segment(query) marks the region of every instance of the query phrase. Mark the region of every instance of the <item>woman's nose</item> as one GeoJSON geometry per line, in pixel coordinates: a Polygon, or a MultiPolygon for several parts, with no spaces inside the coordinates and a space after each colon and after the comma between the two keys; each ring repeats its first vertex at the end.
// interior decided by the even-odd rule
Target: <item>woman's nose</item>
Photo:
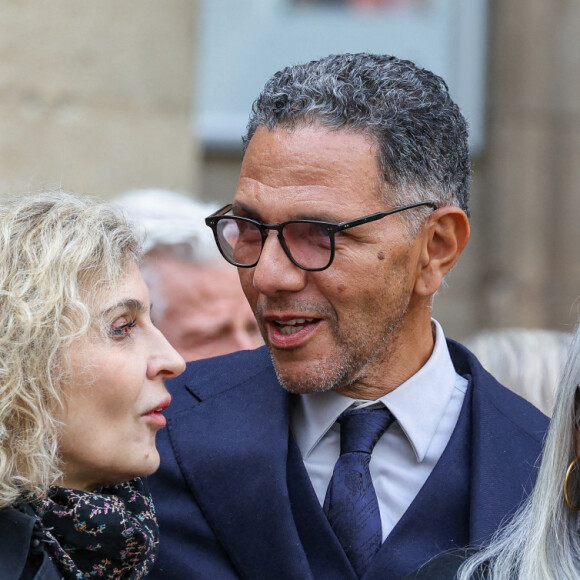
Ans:
{"type": "Polygon", "coordinates": [[[185,362],[183,358],[171,345],[159,330],[156,327],[153,331],[157,334],[155,342],[155,350],[149,360],[147,372],[148,372],[148,378],[152,379],[160,375],[164,378],[172,378],[177,376],[185,370],[185,362]]]}

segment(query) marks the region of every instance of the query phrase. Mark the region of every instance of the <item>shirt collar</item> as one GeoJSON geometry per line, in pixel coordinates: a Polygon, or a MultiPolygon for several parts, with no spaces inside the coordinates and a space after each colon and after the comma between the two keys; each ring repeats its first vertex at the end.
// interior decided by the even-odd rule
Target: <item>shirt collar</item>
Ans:
{"type": "MultiPolygon", "coordinates": [[[[379,399],[393,414],[412,447],[418,462],[423,460],[433,437],[446,409],[456,384],[456,372],[452,362],[442,328],[436,321],[432,320],[435,330],[435,344],[433,352],[425,365],[415,374],[397,388],[379,399]]],[[[307,457],[322,438],[335,423],[339,415],[354,403],[359,401],[331,391],[320,393],[313,393],[297,396],[292,412],[292,430],[303,457],[307,457]]],[[[377,402],[364,402],[370,404],[377,402]]]]}

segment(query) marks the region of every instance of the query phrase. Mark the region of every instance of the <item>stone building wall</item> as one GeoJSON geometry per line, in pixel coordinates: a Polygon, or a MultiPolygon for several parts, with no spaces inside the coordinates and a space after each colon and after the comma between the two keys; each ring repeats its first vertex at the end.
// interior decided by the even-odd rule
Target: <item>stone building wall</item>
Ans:
{"type": "Polygon", "coordinates": [[[190,190],[195,182],[197,166],[195,149],[190,129],[191,119],[195,1],[189,0],[142,0],[135,2],[68,0],[41,2],[30,0],[5,0],[0,5],[0,192],[19,192],[54,186],[107,197],[131,188],[154,186],[190,190]]]}
{"type": "Polygon", "coordinates": [[[481,229],[477,254],[479,264],[478,279],[480,312],[475,320],[477,326],[536,326],[570,330],[580,313],[580,152],[580,3],[574,0],[547,2],[540,0],[498,0],[493,3],[490,49],[488,139],[486,153],[479,170],[479,195],[475,201],[482,214],[476,225],[481,229]]]}

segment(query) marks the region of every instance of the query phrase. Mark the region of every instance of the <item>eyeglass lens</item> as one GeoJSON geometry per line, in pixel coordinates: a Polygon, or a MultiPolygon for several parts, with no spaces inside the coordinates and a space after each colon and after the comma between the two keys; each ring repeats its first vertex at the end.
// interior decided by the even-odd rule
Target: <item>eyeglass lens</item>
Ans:
{"type": "MultiPolygon", "coordinates": [[[[311,269],[325,268],[331,259],[331,241],[329,233],[319,224],[305,222],[290,222],[285,224],[282,231],[283,245],[294,261],[303,267],[311,269]]],[[[262,249],[262,234],[259,228],[252,222],[234,218],[220,219],[217,226],[218,237],[223,253],[234,263],[240,265],[254,265],[259,259],[262,249]]]]}

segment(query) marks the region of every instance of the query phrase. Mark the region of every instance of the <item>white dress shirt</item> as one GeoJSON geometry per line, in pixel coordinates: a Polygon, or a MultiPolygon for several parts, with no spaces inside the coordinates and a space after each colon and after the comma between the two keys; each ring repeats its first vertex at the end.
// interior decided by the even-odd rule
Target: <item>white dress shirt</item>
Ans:
{"type": "Polygon", "coordinates": [[[371,456],[370,470],[378,501],[384,539],[388,536],[423,486],[446,447],[459,417],[468,382],[455,372],[441,326],[434,319],[435,343],[433,352],[426,364],[414,375],[394,390],[376,401],[362,401],[343,396],[333,391],[298,396],[291,415],[291,427],[321,506],[340,451],[340,430],[336,421],[339,415],[349,407],[376,405],[380,400],[397,419],[378,441],[371,456]]]}

